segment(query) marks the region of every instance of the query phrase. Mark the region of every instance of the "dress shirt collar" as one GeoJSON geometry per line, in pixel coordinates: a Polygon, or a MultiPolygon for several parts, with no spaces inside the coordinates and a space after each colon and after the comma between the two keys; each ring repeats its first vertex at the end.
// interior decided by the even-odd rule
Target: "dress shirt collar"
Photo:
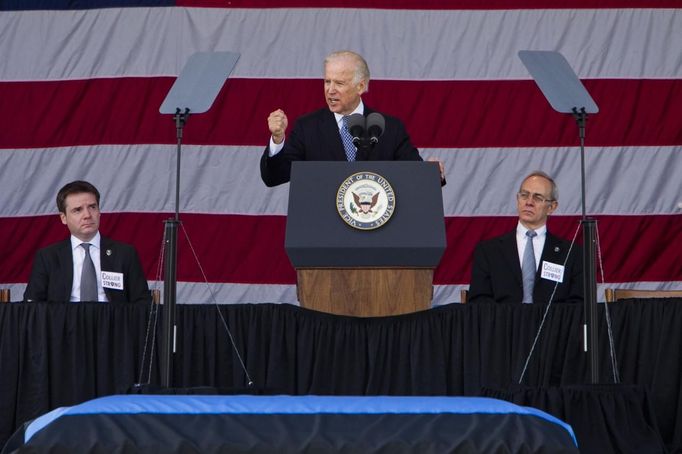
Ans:
{"type": "MultiPolygon", "coordinates": [[[[100,249],[101,237],[99,231],[98,231],[94,237],[89,241],[87,242],[99,250],[100,249]]],[[[79,247],[82,243],[86,243],[73,235],[72,234],[70,238],[71,240],[72,250],[74,250],[79,247]]]]}
{"type": "MultiPolygon", "coordinates": [[[[362,99],[361,99],[358,105],[354,111],[349,115],[352,115],[358,113],[362,115],[364,114],[364,105],[362,99]]],[[[342,127],[342,120],[345,115],[334,113],[335,118],[339,129],[342,127]]]]}
{"type": "MultiPolygon", "coordinates": [[[[526,239],[526,232],[531,229],[526,227],[519,221],[517,225],[516,233],[518,237],[524,240],[526,239]]],[[[546,224],[539,228],[533,229],[536,233],[538,238],[546,236],[547,229],[546,224]]]]}

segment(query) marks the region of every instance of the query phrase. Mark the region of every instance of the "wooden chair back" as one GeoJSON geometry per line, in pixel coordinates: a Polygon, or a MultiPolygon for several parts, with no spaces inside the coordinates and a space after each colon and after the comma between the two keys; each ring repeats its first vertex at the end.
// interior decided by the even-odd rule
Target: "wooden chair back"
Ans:
{"type": "Polygon", "coordinates": [[[678,297],[682,298],[682,290],[642,290],[615,288],[606,288],[605,293],[606,303],[614,302],[621,299],[653,298],[671,298],[678,297]]]}

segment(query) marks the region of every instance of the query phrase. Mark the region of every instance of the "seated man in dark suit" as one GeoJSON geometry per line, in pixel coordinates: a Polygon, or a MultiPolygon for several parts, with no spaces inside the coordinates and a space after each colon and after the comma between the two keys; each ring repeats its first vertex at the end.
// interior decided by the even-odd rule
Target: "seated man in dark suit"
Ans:
{"type": "MultiPolygon", "coordinates": [[[[366,116],[374,111],[364,105],[360,96],[367,91],[370,77],[368,66],[363,57],[356,53],[348,51],[339,51],[331,54],[324,60],[324,91],[327,107],[308,114],[298,119],[293,130],[285,142],[285,133],[288,123],[287,115],[280,109],[269,114],[268,125],[271,135],[271,139],[262,156],[260,165],[262,178],[267,186],[275,186],[290,181],[291,161],[309,160],[314,161],[352,161],[364,159],[373,161],[388,160],[422,161],[418,151],[411,143],[409,137],[401,121],[396,118],[384,115],[385,127],[378,143],[368,150],[359,150],[353,144],[343,118],[358,113],[366,116]]],[[[444,185],[443,166],[439,161],[441,179],[444,185]]]]}
{"type": "Polygon", "coordinates": [[[24,296],[24,301],[89,302],[138,302],[145,303],[151,301],[151,295],[136,251],[133,246],[102,237],[99,232],[100,212],[99,204],[100,194],[92,184],[84,181],[74,181],[61,188],[57,196],[57,205],[62,223],[67,226],[71,234],[70,238],[39,250],[35,257],[31,275],[24,296]]]}
{"type": "Polygon", "coordinates": [[[548,303],[551,297],[553,302],[578,302],[583,300],[583,270],[582,247],[576,244],[571,248],[570,242],[560,239],[547,231],[546,220],[558,207],[558,190],[553,179],[543,172],[535,171],[524,179],[517,194],[517,207],[519,218],[516,230],[481,243],[475,248],[468,302],[491,301],[506,303],[548,303]]]}

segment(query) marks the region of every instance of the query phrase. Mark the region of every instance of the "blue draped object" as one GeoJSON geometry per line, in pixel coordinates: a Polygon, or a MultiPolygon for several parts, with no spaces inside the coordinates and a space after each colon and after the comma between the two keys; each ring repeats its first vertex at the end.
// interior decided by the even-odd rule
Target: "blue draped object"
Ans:
{"type": "Polygon", "coordinates": [[[467,451],[490,452],[504,446],[507,452],[560,453],[577,453],[577,443],[571,427],[558,419],[534,408],[523,407],[501,400],[479,397],[363,396],[257,396],[117,395],[92,400],[76,406],[56,409],[38,418],[26,427],[23,449],[50,450],[53,446],[85,452],[141,450],[147,452],[183,452],[185,445],[193,446],[201,452],[213,452],[224,449],[230,452],[296,452],[319,449],[325,451],[350,450],[354,452],[430,453],[467,451]]]}

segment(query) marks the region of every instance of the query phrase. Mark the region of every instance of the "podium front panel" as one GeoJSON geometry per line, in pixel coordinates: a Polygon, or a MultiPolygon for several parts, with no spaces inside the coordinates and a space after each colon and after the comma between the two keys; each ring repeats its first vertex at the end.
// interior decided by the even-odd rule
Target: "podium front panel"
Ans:
{"type": "Polygon", "coordinates": [[[292,164],[285,246],[290,259],[295,268],[391,267],[434,268],[438,265],[446,246],[442,197],[438,164],[433,162],[377,161],[353,162],[301,161],[292,164]],[[378,174],[389,182],[395,194],[395,204],[392,216],[384,225],[373,230],[360,230],[350,226],[342,218],[337,209],[337,193],[346,180],[353,175],[366,172],[378,174]]]}

